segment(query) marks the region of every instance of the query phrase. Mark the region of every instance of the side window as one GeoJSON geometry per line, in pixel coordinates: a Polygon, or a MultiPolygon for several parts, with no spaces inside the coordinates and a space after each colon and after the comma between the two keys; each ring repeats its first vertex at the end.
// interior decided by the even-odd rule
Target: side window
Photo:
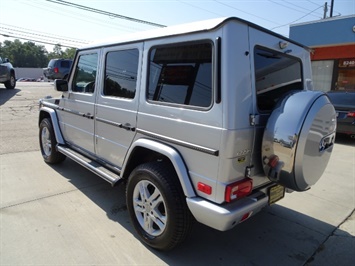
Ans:
{"type": "Polygon", "coordinates": [[[147,93],[147,100],[168,103],[208,108],[212,102],[212,45],[209,41],[204,43],[182,44],[164,46],[155,48],[150,51],[149,86],[147,93]]]}
{"type": "Polygon", "coordinates": [[[137,78],[138,64],[139,53],[138,49],[132,49],[130,50],[124,50],[118,51],[108,52],[106,56],[105,73],[105,79],[104,86],[103,95],[110,96],[128,98],[132,99],[135,95],[137,78]]]}
{"type": "Polygon", "coordinates": [[[73,80],[72,87],[72,91],[74,92],[89,93],[93,93],[95,88],[95,82],[97,71],[97,67],[98,57],[97,53],[93,53],[91,54],[87,54],[79,56],[78,63],[75,69],[74,79],[73,80]]]}
{"type": "Polygon", "coordinates": [[[255,85],[257,97],[257,106],[260,111],[271,111],[274,107],[278,99],[287,93],[294,90],[303,90],[302,73],[302,68],[301,61],[297,58],[290,56],[286,54],[260,47],[255,47],[254,52],[255,78],[255,85]]]}
{"type": "Polygon", "coordinates": [[[68,61],[61,61],[61,67],[64,68],[69,68],[70,66],[70,62],[68,61]]]}

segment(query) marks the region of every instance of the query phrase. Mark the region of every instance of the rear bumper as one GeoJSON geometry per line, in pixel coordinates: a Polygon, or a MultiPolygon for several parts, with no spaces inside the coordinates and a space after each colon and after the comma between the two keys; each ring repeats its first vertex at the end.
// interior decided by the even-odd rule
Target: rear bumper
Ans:
{"type": "Polygon", "coordinates": [[[248,197],[235,202],[230,204],[223,205],[219,205],[203,199],[198,197],[191,198],[187,198],[187,204],[191,212],[197,221],[208,226],[221,231],[225,231],[230,229],[240,223],[244,215],[250,213],[249,217],[257,213],[264,207],[268,205],[268,196],[262,192],[258,192],[253,194],[248,197]]]}

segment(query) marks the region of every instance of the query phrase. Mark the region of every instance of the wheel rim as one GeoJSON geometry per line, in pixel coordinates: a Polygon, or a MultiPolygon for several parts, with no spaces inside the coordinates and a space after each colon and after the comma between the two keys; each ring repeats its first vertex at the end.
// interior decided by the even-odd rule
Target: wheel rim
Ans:
{"type": "Polygon", "coordinates": [[[167,220],[166,205],[163,197],[161,193],[157,187],[151,182],[146,180],[141,180],[143,181],[138,182],[134,189],[133,196],[133,206],[136,218],[143,230],[150,235],[155,237],[161,235],[166,228],[167,220]]]}
{"type": "Polygon", "coordinates": [[[13,86],[14,88],[15,84],[15,77],[13,76],[10,77],[10,82],[11,86],[13,86]]]}
{"type": "Polygon", "coordinates": [[[51,142],[51,138],[50,133],[47,127],[45,127],[42,129],[41,136],[42,148],[44,153],[46,156],[50,156],[51,154],[52,149],[51,142]]]}

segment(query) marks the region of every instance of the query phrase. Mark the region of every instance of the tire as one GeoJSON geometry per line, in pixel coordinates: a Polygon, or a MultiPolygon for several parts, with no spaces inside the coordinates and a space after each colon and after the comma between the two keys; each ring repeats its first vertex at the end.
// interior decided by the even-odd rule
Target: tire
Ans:
{"type": "Polygon", "coordinates": [[[16,81],[15,76],[12,72],[10,75],[10,79],[4,83],[5,87],[8,89],[14,89],[16,85],[16,81]]]}
{"type": "Polygon", "coordinates": [[[153,248],[160,250],[168,250],[172,249],[184,241],[189,234],[191,230],[193,222],[193,217],[186,204],[186,200],[174,169],[169,165],[162,162],[151,162],[139,166],[132,172],[127,183],[126,196],[127,205],[130,217],[136,231],[143,242],[153,248]]]}
{"type": "Polygon", "coordinates": [[[39,136],[40,147],[42,155],[43,158],[45,162],[51,164],[55,164],[60,163],[65,160],[66,156],[61,153],[57,151],[56,147],[57,143],[51,120],[48,118],[46,118],[41,121],[40,125],[39,136]]]}

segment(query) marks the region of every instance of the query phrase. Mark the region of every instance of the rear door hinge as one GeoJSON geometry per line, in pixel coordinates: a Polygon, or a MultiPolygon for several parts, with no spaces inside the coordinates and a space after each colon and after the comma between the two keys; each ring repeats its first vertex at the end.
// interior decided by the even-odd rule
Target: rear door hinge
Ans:
{"type": "Polygon", "coordinates": [[[259,122],[260,118],[260,115],[256,114],[250,114],[249,121],[250,121],[250,125],[253,126],[258,125],[260,121],[259,122]]]}

